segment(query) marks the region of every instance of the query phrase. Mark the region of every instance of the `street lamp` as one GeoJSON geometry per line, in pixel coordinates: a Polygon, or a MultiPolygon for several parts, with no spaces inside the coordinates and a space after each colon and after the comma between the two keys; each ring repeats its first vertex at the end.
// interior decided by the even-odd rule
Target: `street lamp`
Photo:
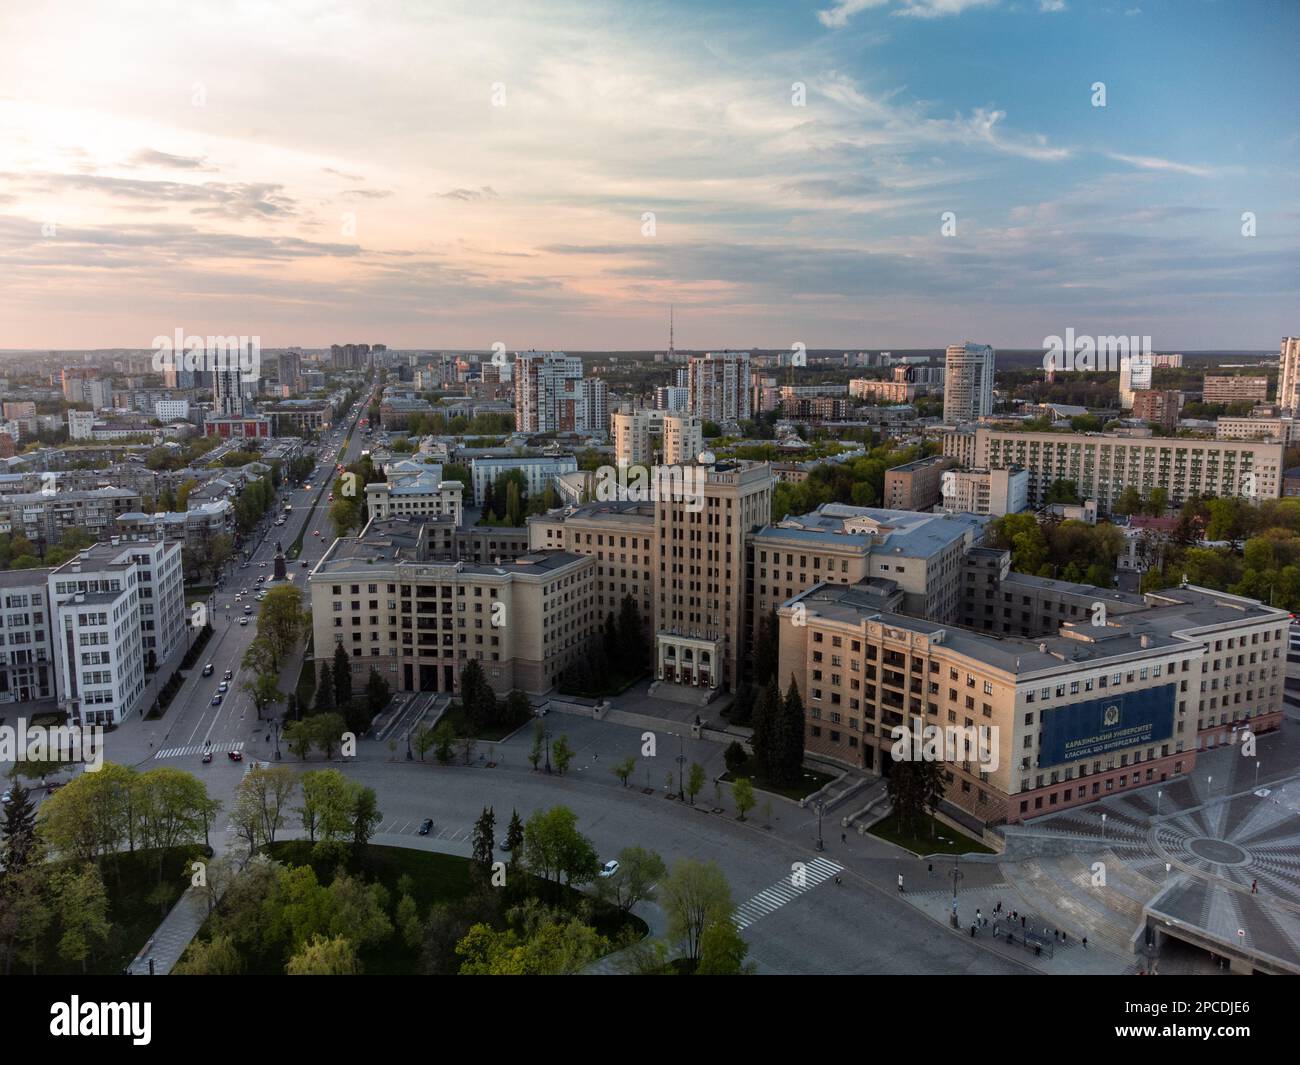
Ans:
{"type": "Polygon", "coordinates": [[[685,761],[684,750],[684,734],[678,732],[677,737],[679,740],[679,756],[676,758],[679,766],[679,801],[685,801],[684,788],[684,765],[685,761]]]}
{"type": "Polygon", "coordinates": [[[822,821],[824,809],[824,800],[818,799],[815,805],[818,818],[818,834],[816,846],[818,852],[824,851],[824,844],[822,832],[822,821]]]}
{"type": "Polygon", "coordinates": [[[1101,815],[1102,835],[1103,841],[1105,838],[1106,824],[1107,818],[1107,814],[1103,812],[1101,815]]]}
{"type": "Polygon", "coordinates": [[[1160,805],[1162,794],[1162,790],[1158,789],[1157,792],[1157,819],[1160,815],[1160,805]]]}

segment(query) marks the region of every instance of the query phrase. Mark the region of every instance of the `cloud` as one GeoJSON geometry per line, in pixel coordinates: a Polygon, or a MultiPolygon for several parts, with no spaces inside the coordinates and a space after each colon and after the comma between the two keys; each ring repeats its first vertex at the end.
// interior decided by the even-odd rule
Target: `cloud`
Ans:
{"type": "Polygon", "coordinates": [[[463,188],[456,188],[446,192],[433,193],[436,197],[461,201],[473,201],[498,198],[498,194],[489,186],[482,186],[477,189],[463,188]]]}
{"type": "Polygon", "coordinates": [[[371,199],[384,199],[392,197],[395,194],[390,190],[352,189],[354,190],[345,190],[340,194],[345,197],[353,197],[371,199]]]}
{"type": "Polygon", "coordinates": [[[150,167],[205,171],[215,171],[217,168],[209,164],[203,156],[184,156],[167,153],[151,149],[141,149],[133,155],[127,165],[131,167],[150,167]]]}
{"type": "Polygon", "coordinates": [[[1219,168],[1181,163],[1156,157],[1131,155],[1107,151],[1106,156],[1111,159],[1144,170],[1161,171],[1184,174],[1197,177],[1213,177],[1220,172],[1219,168]]]}
{"type": "Polygon", "coordinates": [[[837,0],[831,8],[823,10],[817,12],[817,17],[821,24],[827,28],[836,29],[845,27],[853,16],[867,10],[883,6],[890,0],[837,0]]]}

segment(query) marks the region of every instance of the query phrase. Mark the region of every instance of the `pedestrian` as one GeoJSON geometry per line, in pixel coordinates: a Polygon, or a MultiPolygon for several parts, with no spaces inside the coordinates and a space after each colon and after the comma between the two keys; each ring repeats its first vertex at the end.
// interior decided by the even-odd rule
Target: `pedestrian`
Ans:
{"type": "Polygon", "coordinates": [[[904,882],[903,875],[900,873],[897,878],[897,884],[899,893],[904,893],[904,882]]]}
{"type": "Polygon", "coordinates": [[[929,876],[933,877],[934,873],[933,864],[932,862],[928,864],[928,872],[929,876]]]}
{"type": "Polygon", "coordinates": [[[1252,880],[1251,891],[1252,895],[1257,894],[1257,880],[1252,880]]]}
{"type": "Polygon", "coordinates": [[[1054,941],[1059,941],[1059,932],[1054,929],[1053,934],[1054,941]]]}
{"type": "Polygon", "coordinates": [[[1025,915],[1021,915],[1020,920],[1023,928],[1027,927],[1027,919],[1025,915]]]}
{"type": "Polygon", "coordinates": [[[1082,945],[1085,950],[1087,949],[1088,940],[1086,935],[1082,937],[1082,945]]]}
{"type": "Polygon", "coordinates": [[[999,924],[995,921],[993,928],[992,934],[995,941],[999,932],[999,924]]]}
{"type": "Polygon", "coordinates": [[[981,909],[977,907],[975,918],[977,924],[982,924],[982,913],[981,909]]]}
{"type": "Polygon", "coordinates": [[[841,836],[841,840],[842,844],[846,844],[847,840],[846,835],[847,834],[842,832],[841,836]]]}
{"type": "Polygon", "coordinates": [[[976,926],[973,922],[970,928],[970,935],[973,939],[976,935],[976,926]]]}
{"type": "Polygon", "coordinates": [[[1061,937],[1061,941],[1063,946],[1068,944],[1068,938],[1066,932],[1062,930],[1061,937]]]}

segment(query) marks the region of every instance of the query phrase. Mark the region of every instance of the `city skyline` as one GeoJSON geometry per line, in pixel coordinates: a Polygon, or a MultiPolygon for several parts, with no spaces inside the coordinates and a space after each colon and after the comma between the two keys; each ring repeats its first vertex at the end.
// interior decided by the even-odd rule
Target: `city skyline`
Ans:
{"type": "Polygon", "coordinates": [[[323,347],[345,335],[405,347],[613,350],[662,350],[673,304],[678,349],[938,347],[967,336],[1006,349],[1032,349],[1052,333],[1151,334],[1156,350],[1273,350],[1300,318],[1295,172],[1300,142],[1290,110],[1300,79],[1287,53],[1296,11],[1208,4],[842,0],[700,11],[677,3],[610,11],[582,4],[378,13],[333,3],[245,4],[232,14],[181,3],[165,26],[152,24],[143,5],[86,5],[5,15],[15,58],[0,77],[0,128],[13,150],[0,179],[0,253],[7,261],[0,339],[3,349],[146,349],[156,334],[259,334],[265,347],[323,347]]]}

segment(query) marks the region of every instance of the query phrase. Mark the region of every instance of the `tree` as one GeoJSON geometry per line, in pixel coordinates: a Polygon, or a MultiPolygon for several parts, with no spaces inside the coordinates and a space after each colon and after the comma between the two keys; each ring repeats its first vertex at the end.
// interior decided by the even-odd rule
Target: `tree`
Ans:
{"type": "MultiPolygon", "coordinates": [[[[248,693],[254,704],[258,721],[263,720],[263,712],[286,698],[284,692],[278,690],[275,673],[253,673],[250,678],[241,682],[240,688],[248,693]]],[[[256,644],[248,650],[252,651],[256,644]]]]}
{"type": "Polygon", "coordinates": [[[277,673],[281,661],[294,649],[310,624],[310,615],[303,610],[301,590],[292,584],[272,589],[262,602],[258,617],[258,640],[265,640],[271,652],[272,664],[277,673]]]}
{"type": "Polygon", "coordinates": [[[323,840],[332,841],[344,838],[350,830],[350,781],[337,769],[322,769],[304,772],[301,777],[302,805],[296,809],[309,840],[314,843],[318,836],[323,840]]]}
{"type": "Polygon", "coordinates": [[[63,931],[57,947],[60,958],[68,962],[79,962],[84,975],[88,961],[107,940],[112,927],[108,919],[108,898],[100,871],[96,866],[87,864],[79,870],[66,871],[55,879],[55,907],[58,918],[58,927],[63,931]]]}
{"type": "Polygon", "coordinates": [[[778,649],[779,627],[775,607],[761,618],[758,632],[755,642],[753,665],[754,684],[761,687],[774,675],[778,649]]]}
{"type": "Polygon", "coordinates": [[[614,876],[600,879],[597,883],[598,894],[625,912],[629,911],[640,901],[655,901],[655,886],[663,880],[667,872],[666,866],[658,853],[639,846],[629,846],[620,851],[617,857],[619,868],[614,876]]]}
{"type": "Polygon", "coordinates": [[[525,838],[524,826],[516,810],[512,810],[512,816],[507,828],[505,840],[505,848],[509,852],[511,865],[517,866],[521,856],[521,851],[525,838]]]}
{"type": "Polygon", "coordinates": [[[755,796],[751,781],[745,777],[740,777],[734,781],[732,789],[733,799],[737,808],[739,821],[745,820],[745,813],[755,805],[755,796]]]}
{"type": "Polygon", "coordinates": [[[1059,479],[1050,483],[1044,498],[1044,502],[1049,505],[1054,504],[1068,504],[1077,505],[1082,503],[1076,482],[1072,480],[1059,479]]]}
{"type": "Polygon", "coordinates": [[[569,743],[566,735],[562,734],[552,744],[552,757],[558,774],[563,776],[576,753],[569,743]]]}
{"type": "Polygon", "coordinates": [[[257,835],[260,841],[268,845],[274,844],[278,830],[287,823],[287,806],[298,785],[298,775],[288,767],[280,765],[265,769],[253,765],[244,775],[236,789],[236,806],[240,805],[244,796],[248,796],[250,809],[254,811],[259,820],[257,835]]]}
{"type": "Polygon", "coordinates": [[[744,964],[749,948],[729,917],[709,919],[700,938],[700,954],[699,963],[695,971],[697,975],[742,975],[752,973],[754,967],[744,964]]]}
{"type": "Polygon", "coordinates": [[[225,976],[240,976],[244,970],[243,960],[231,937],[227,935],[216,935],[210,940],[196,940],[191,943],[180,962],[170,971],[174,975],[225,976]]]}
{"type": "Polygon", "coordinates": [[[693,762],[688,773],[685,790],[690,800],[691,805],[695,805],[695,797],[702,789],[706,779],[704,767],[698,763],[693,762]]]}
{"type": "Polygon", "coordinates": [[[778,735],[783,707],[777,679],[772,674],[759,694],[754,704],[751,743],[755,764],[764,777],[770,776],[774,766],[780,757],[780,741],[778,735]]]}
{"type": "Polygon", "coordinates": [[[220,803],[208,797],[204,784],[191,773],[171,767],[158,767],[134,777],[131,797],[132,809],[137,825],[137,841],[141,847],[156,849],[158,853],[157,863],[158,883],[163,881],[165,855],[167,850],[184,844],[206,842],[208,829],[220,803]]]}
{"type": "Polygon", "coordinates": [[[662,907],[668,916],[668,936],[682,947],[688,960],[693,963],[699,960],[704,929],[713,921],[729,920],[733,905],[730,891],[725,878],[716,863],[684,858],[676,862],[660,893],[662,907]]]}
{"type": "Polygon", "coordinates": [[[367,679],[366,690],[366,706],[371,718],[383,710],[388,703],[391,695],[391,688],[387,680],[382,677],[376,668],[372,666],[367,679]]]}
{"type": "Polygon", "coordinates": [[[640,672],[644,667],[647,649],[644,626],[635,598],[630,594],[625,594],[621,602],[618,626],[618,662],[630,672],[640,672]]]}
{"type": "Polygon", "coordinates": [[[899,830],[915,835],[921,821],[927,812],[933,814],[943,797],[943,772],[939,761],[920,759],[896,759],[887,778],[887,790],[899,830]]]}
{"type": "Polygon", "coordinates": [[[793,675],[784,701],[780,703],[775,727],[772,731],[766,767],[767,777],[780,787],[791,787],[799,781],[803,759],[805,726],[803,705],[796,681],[793,675]]]}
{"type": "Polygon", "coordinates": [[[332,666],[332,677],[334,689],[334,706],[341,710],[346,708],[351,704],[353,689],[351,658],[342,644],[337,644],[334,651],[332,666]]]}
{"type": "Polygon", "coordinates": [[[449,721],[443,718],[434,730],[433,738],[435,747],[435,755],[440,765],[447,765],[451,763],[454,752],[455,732],[449,721]]]}
{"type": "Polygon", "coordinates": [[[289,959],[285,969],[288,975],[359,975],[363,970],[354,945],[341,934],[330,938],[316,934],[310,943],[304,946],[289,959]]]}
{"type": "Polygon", "coordinates": [[[619,778],[624,788],[628,787],[628,780],[635,769],[635,759],[629,755],[628,757],[618,762],[611,766],[611,772],[619,778]]]}
{"type": "Polygon", "coordinates": [[[728,772],[734,774],[743,769],[750,758],[740,741],[734,740],[724,749],[724,762],[728,772]]]}
{"type": "Polygon", "coordinates": [[[475,824],[473,832],[472,860],[480,865],[486,872],[490,867],[494,858],[495,842],[494,832],[495,824],[495,816],[492,807],[485,807],[475,824]]]}
{"type": "Polygon", "coordinates": [[[39,857],[39,842],[35,833],[36,815],[29,790],[19,781],[15,781],[11,790],[11,800],[4,808],[3,835],[3,848],[0,854],[3,860],[3,871],[0,875],[0,882],[4,876],[22,873],[32,859],[39,857]]]}
{"type": "Polygon", "coordinates": [[[289,751],[304,761],[311,750],[314,742],[314,729],[310,720],[292,721],[285,726],[284,733],[289,751]]]}
{"type": "Polygon", "coordinates": [[[414,751],[422,763],[425,759],[425,755],[435,742],[435,731],[424,724],[411,735],[411,744],[414,751]]]}
{"type": "Polygon", "coordinates": [[[359,860],[362,852],[376,829],[383,819],[382,814],[378,807],[376,794],[371,788],[354,784],[351,795],[352,846],[354,860],[359,860]]]}
{"type": "Polygon", "coordinates": [[[1124,489],[1112,505],[1111,509],[1114,514],[1128,515],[1139,513],[1142,508],[1142,500],[1139,490],[1134,486],[1130,485],[1124,489]]]}
{"type": "Polygon", "coordinates": [[[599,863],[594,845],[587,838],[577,831],[575,814],[566,807],[556,806],[547,811],[538,811],[529,818],[524,827],[524,844],[525,854],[530,870],[543,879],[570,884],[582,884],[595,878],[599,863]]]}

